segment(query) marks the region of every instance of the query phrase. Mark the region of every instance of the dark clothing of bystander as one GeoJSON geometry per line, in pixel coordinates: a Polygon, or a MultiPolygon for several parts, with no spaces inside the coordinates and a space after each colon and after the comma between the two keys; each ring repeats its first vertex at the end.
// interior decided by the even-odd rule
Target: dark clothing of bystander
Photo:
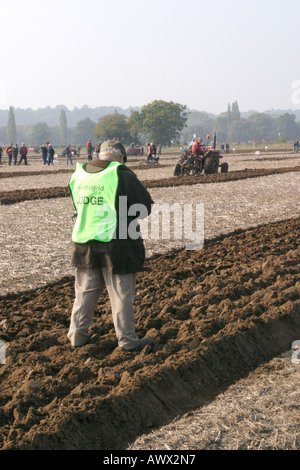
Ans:
{"type": "Polygon", "coordinates": [[[18,163],[18,165],[20,165],[24,159],[24,164],[27,165],[27,148],[23,143],[20,149],[20,159],[18,163]]]}

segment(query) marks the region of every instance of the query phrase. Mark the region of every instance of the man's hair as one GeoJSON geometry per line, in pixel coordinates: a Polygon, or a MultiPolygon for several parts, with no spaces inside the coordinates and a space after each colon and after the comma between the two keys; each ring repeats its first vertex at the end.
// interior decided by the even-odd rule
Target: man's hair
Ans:
{"type": "Polygon", "coordinates": [[[104,150],[100,151],[100,156],[106,154],[108,154],[113,155],[117,157],[121,157],[125,155],[118,149],[112,148],[107,147],[106,150],[104,150]]]}

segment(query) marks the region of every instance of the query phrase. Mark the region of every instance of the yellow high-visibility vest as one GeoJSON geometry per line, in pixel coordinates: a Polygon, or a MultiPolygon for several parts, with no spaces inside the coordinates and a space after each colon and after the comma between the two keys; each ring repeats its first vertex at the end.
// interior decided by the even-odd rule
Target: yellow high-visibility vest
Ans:
{"type": "Polygon", "coordinates": [[[116,230],[118,219],[115,205],[118,182],[118,167],[123,164],[116,162],[110,162],[106,169],[95,173],[88,173],[85,169],[85,164],[77,163],[75,171],[72,175],[69,184],[70,189],[77,215],[75,223],[72,232],[72,241],[78,243],[85,243],[91,240],[95,240],[107,243],[113,239],[116,230]]]}

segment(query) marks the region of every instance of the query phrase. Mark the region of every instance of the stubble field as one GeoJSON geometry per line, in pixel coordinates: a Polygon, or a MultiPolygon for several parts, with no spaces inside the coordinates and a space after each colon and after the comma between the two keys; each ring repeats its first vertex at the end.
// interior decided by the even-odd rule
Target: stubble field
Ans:
{"type": "Polygon", "coordinates": [[[62,160],[55,166],[46,168],[35,160],[26,167],[0,166],[1,269],[0,302],[0,339],[5,345],[6,363],[0,366],[0,449],[299,449],[299,368],[297,351],[292,352],[291,344],[300,339],[300,286],[299,263],[300,168],[299,157],[286,153],[254,158],[250,155],[228,155],[229,174],[173,179],[174,155],[163,156],[158,167],[147,167],[144,162],[135,161],[127,163],[148,188],[156,204],[203,204],[205,245],[200,250],[185,250],[188,239],[153,239],[148,225],[148,236],[145,242],[148,257],[144,272],[138,275],[135,305],[137,332],[140,336],[150,335],[156,340],[153,350],[146,349],[140,354],[126,353],[117,348],[107,295],[100,299],[91,329],[93,342],[73,352],[66,337],[74,295],[74,280],[70,259],[73,206],[67,189],[71,171],[62,160]]]}

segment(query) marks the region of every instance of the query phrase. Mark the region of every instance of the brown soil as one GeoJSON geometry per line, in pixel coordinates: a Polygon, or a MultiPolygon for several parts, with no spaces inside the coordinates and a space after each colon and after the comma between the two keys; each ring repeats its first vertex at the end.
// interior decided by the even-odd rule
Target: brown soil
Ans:
{"type": "MultiPolygon", "coordinates": [[[[61,167],[57,167],[57,169],[52,170],[32,170],[34,171],[27,170],[26,172],[23,166],[23,171],[0,172],[0,179],[3,178],[20,177],[29,176],[48,175],[60,173],[70,173],[70,174],[74,171],[74,167],[67,168],[63,169],[61,167]]],[[[140,162],[138,163],[131,163],[130,166],[131,169],[141,169],[145,170],[153,168],[153,165],[145,162],[140,162]]],[[[158,168],[164,168],[170,165],[166,164],[159,164],[158,168]]]]}
{"type": "Polygon", "coordinates": [[[99,301],[91,331],[92,343],[76,350],[72,350],[66,337],[74,294],[73,278],[65,278],[44,288],[20,294],[9,294],[0,298],[0,338],[6,345],[6,364],[0,367],[0,449],[123,449],[138,436],[153,428],[167,423],[176,416],[212,400],[223,390],[258,366],[290,348],[292,342],[300,337],[300,286],[299,263],[300,219],[296,218],[222,236],[206,243],[203,249],[198,251],[174,251],[147,261],[145,271],[138,276],[136,299],[137,333],[141,336],[148,335],[156,339],[153,350],[147,348],[139,354],[124,352],[117,347],[111,319],[109,302],[106,296],[99,301]]]}
{"type": "Polygon", "coordinates": [[[62,168],[55,170],[44,171],[46,170],[28,171],[25,172],[25,170],[21,171],[1,172],[0,173],[0,179],[5,178],[17,177],[32,176],[44,175],[47,174],[47,175],[61,173],[70,173],[73,171],[69,169],[60,169],[62,168]]]}
{"type": "MultiPolygon", "coordinates": [[[[181,177],[174,177],[151,180],[143,180],[143,184],[148,188],[173,187],[183,185],[203,184],[225,182],[235,181],[249,178],[253,178],[277,174],[281,174],[289,172],[296,172],[300,171],[300,166],[293,167],[268,169],[264,168],[258,169],[249,169],[238,171],[208,175],[203,174],[194,176],[185,175],[181,177]]],[[[9,191],[4,191],[0,192],[0,204],[5,205],[12,204],[23,201],[28,200],[46,199],[64,197],[70,196],[70,192],[68,187],[52,187],[50,188],[37,188],[9,191]]],[[[25,176],[23,172],[21,176],[25,176]]],[[[40,173],[35,172],[35,175],[40,173]]],[[[14,174],[16,177],[17,173],[14,174]]]]}

